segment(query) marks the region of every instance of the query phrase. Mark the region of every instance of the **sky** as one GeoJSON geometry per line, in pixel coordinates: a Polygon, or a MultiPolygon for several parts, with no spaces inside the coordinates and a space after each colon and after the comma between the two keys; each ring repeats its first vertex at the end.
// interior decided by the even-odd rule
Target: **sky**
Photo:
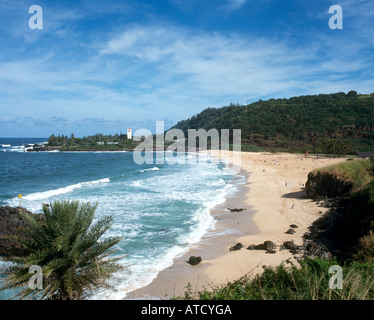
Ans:
{"type": "Polygon", "coordinates": [[[254,101],[315,94],[355,91],[362,93],[374,93],[374,0],[142,0],[73,0],[0,0],[0,137],[48,137],[53,133],[81,137],[97,133],[112,134],[145,128],[155,132],[156,121],[164,121],[166,129],[210,107],[218,108],[232,103],[247,104],[254,101]],[[339,5],[343,11],[343,29],[331,29],[328,24],[336,12],[328,13],[331,5],[339,5]],[[43,10],[39,20],[34,20],[36,11],[28,12],[31,5],[38,5],[43,10]],[[43,29],[29,28],[41,22],[43,29]]]}

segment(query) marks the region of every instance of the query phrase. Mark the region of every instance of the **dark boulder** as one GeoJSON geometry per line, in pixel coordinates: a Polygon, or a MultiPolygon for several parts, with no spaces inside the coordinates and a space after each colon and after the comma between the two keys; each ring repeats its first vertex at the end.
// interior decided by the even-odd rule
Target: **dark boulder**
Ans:
{"type": "Polygon", "coordinates": [[[254,249],[257,250],[263,250],[270,251],[275,249],[276,247],[275,243],[271,241],[265,241],[264,243],[256,246],[255,247],[254,249]]]}
{"type": "Polygon", "coordinates": [[[295,232],[295,230],[291,228],[287,230],[286,233],[287,234],[294,234],[295,232]]]}
{"type": "MultiPolygon", "coordinates": [[[[7,206],[3,207],[0,207],[0,255],[8,256],[11,255],[17,255],[25,253],[25,249],[21,247],[21,245],[8,238],[11,237],[27,237],[24,230],[27,226],[26,221],[21,217],[19,208],[15,208],[7,206]]],[[[35,215],[38,219],[42,219],[44,216],[41,214],[37,214],[35,215]]],[[[20,209],[31,215],[33,214],[24,209],[20,209]]]]}
{"type": "Polygon", "coordinates": [[[253,244],[249,246],[248,245],[247,250],[256,250],[256,246],[257,245],[253,244]]]}
{"type": "Polygon", "coordinates": [[[202,259],[199,255],[198,257],[196,256],[191,256],[189,259],[188,263],[191,265],[195,265],[199,264],[202,260],[202,259]]]}
{"type": "Polygon", "coordinates": [[[241,243],[237,243],[237,244],[229,249],[229,251],[237,251],[241,249],[242,247],[243,249],[243,245],[241,243]]]}
{"type": "Polygon", "coordinates": [[[283,243],[283,247],[286,249],[290,250],[291,253],[299,253],[301,248],[292,241],[287,241],[283,243]]]}
{"type": "Polygon", "coordinates": [[[272,249],[270,249],[266,251],[267,253],[274,254],[276,253],[276,250],[272,249]]]}
{"type": "Polygon", "coordinates": [[[231,211],[229,212],[241,212],[246,210],[247,209],[239,208],[235,208],[233,209],[229,208],[227,209],[231,211]]]}

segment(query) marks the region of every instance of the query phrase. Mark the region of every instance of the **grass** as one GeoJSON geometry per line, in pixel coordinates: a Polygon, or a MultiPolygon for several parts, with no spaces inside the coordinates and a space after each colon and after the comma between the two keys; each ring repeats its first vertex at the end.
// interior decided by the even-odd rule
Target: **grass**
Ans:
{"type": "Polygon", "coordinates": [[[371,172],[372,162],[368,159],[356,159],[358,160],[349,161],[320,168],[315,171],[323,173],[328,173],[336,177],[341,180],[348,182],[352,182],[353,191],[357,191],[358,189],[363,187],[370,183],[374,178],[371,172]]]}
{"type": "MultiPolygon", "coordinates": [[[[294,266],[288,267],[281,265],[277,267],[267,267],[262,274],[251,277],[249,274],[237,280],[222,286],[218,286],[195,293],[192,290],[190,285],[187,286],[184,297],[178,298],[184,300],[366,300],[374,298],[374,265],[370,263],[355,263],[342,267],[342,289],[338,289],[330,288],[329,281],[335,274],[334,272],[329,273],[329,268],[338,264],[333,260],[324,260],[318,259],[305,259],[301,264],[300,269],[294,266]]],[[[337,283],[334,278],[331,283],[337,283]]]]}
{"type": "MultiPolygon", "coordinates": [[[[242,144],[241,147],[241,151],[246,152],[264,152],[265,150],[265,149],[259,146],[254,145],[250,145],[242,144]]],[[[231,144],[230,147],[231,149],[231,144]]]]}

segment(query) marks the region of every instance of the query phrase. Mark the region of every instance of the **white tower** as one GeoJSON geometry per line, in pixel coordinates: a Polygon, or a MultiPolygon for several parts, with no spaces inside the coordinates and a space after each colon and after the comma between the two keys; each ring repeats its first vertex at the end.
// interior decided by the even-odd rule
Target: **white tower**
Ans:
{"type": "Polygon", "coordinates": [[[128,139],[132,139],[132,130],[133,129],[129,128],[127,130],[127,137],[128,139]]]}

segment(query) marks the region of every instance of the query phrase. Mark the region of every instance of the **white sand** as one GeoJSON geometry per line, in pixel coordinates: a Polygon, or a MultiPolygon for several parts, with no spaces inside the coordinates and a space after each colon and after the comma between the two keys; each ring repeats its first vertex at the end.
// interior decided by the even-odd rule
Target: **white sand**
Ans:
{"type": "MultiPolygon", "coordinates": [[[[304,186],[309,172],[316,168],[343,161],[346,159],[318,159],[302,155],[288,154],[255,153],[241,152],[241,168],[248,173],[247,184],[243,186],[244,190],[239,196],[229,199],[222,207],[214,209],[212,213],[217,221],[216,230],[207,234],[198,245],[183,256],[175,259],[173,266],[160,272],[158,276],[150,285],[130,293],[126,298],[153,297],[169,297],[183,295],[187,282],[191,284],[193,292],[205,287],[224,284],[229,281],[237,279],[249,273],[253,275],[262,271],[264,266],[276,266],[289,259],[294,265],[299,264],[293,255],[287,250],[278,251],[274,255],[261,250],[245,250],[250,244],[260,244],[268,240],[272,241],[279,246],[285,241],[292,240],[298,245],[302,245],[302,236],[307,230],[311,223],[320,217],[326,210],[309,199],[301,198],[305,195],[304,186]],[[203,262],[196,266],[191,266],[186,262],[191,255],[202,256],[203,262]],[[224,207],[229,208],[244,208],[248,210],[238,213],[229,213],[224,207]],[[245,247],[238,251],[228,251],[235,244],[240,241],[245,247]],[[289,229],[291,224],[297,224],[296,233],[291,235],[284,233],[289,229]],[[214,233],[218,233],[226,230],[232,231],[228,234],[213,237],[214,233]]],[[[212,151],[213,156],[221,156],[216,152],[212,151]]]]}

